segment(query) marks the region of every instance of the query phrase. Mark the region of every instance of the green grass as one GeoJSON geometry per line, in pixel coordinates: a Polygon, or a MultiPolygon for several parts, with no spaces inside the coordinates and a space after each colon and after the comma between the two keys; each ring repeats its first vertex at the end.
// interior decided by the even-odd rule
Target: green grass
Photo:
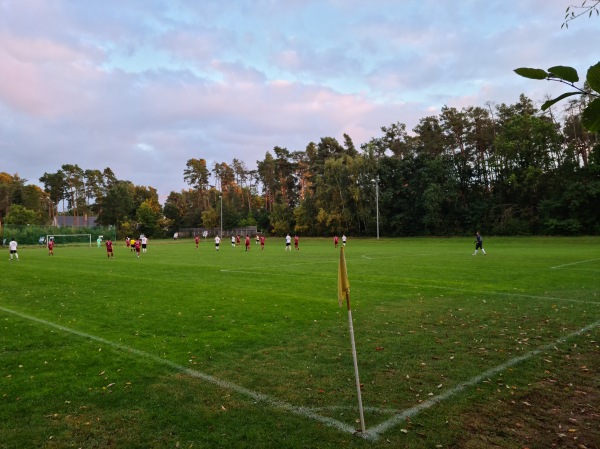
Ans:
{"type": "Polygon", "coordinates": [[[217,254],[211,242],[202,242],[197,251],[192,241],[153,241],[139,260],[118,242],[113,260],[107,260],[104,249],[57,247],[52,258],[44,248],[20,248],[20,260],[9,262],[7,249],[0,265],[0,448],[42,447],[142,448],[165,447],[224,448],[453,447],[548,447],[556,442],[562,447],[599,447],[600,333],[600,238],[487,238],[487,255],[472,256],[472,239],[414,239],[350,240],[346,251],[367,438],[354,437],[349,429],[358,428],[358,412],[346,309],[336,305],[338,252],[330,239],[301,239],[301,251],[284,252],[284,239],[270,238],[263,252],[253,243],[250,253],[225,243],[217,254]],[[404,419],[393,418],[420,404],[428,406],[404,419]],[[580,410],[580,402],[589,405],[576,419],[566,404],[580,410]],[[565,412],[548,415],[554,408],[565,412]]]}

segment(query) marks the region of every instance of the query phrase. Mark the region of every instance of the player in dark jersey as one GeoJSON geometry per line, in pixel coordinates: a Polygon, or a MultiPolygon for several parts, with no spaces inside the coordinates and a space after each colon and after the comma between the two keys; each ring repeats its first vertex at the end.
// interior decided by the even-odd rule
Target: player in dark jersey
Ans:
{"type": "Polygon", "coordinates": [[[485,255],[487,254],[483,247],[482,238],[479,231],[476,232],[475,249],[473,255],[477,255],[479,249],[481,249],[483,254],[485,255]]]}

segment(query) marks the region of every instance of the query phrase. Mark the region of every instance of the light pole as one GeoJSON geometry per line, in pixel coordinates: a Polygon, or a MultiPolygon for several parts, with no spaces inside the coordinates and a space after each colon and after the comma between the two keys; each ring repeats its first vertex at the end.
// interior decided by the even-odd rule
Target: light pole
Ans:
{"type": "Polygon", "coordinates": [[[223,238],[223,216],[222,199],[222,195],[220,195],[220,237],[223,238]]]}
{"type": "Polygon", "coordinates": [[[379,241],[379,211],[378,207],[379,199],[379,187],[378,189],[379,181],[379,176],[377,175],[375,179],[373,181],[375,182],[376,192],[376,216],[377,238],[379,241]]]}

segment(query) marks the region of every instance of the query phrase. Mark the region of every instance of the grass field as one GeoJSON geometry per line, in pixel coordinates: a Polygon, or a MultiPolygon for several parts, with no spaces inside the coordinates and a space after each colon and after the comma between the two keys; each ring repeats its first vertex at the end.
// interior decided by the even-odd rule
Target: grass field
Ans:
{"type": "Polygon", "coordinates": [[[43,248],[19,248],[19,261],[9,262],[6,248],[0,266],[0,448],[340,448],[491,448],[600,448],[600,238],[486,238],[486,255],[472,256],[473,239],[349,239],[346,254],[367,433],[355,436],[359,418],[346,310],[337,305],[337,266],[339,255],[330,239],[301,239],[301,251],[284,252],[284,239],[270,238],[263,252],[253,242],[250,253],[224,243],[217,254],[212,243],[203,241],[196,251],[192,240],[150,242],[147,253],[137,258],[118,242],[113,260],[107,260],[105,249],[57,247],[53,257],[43,248]]]}

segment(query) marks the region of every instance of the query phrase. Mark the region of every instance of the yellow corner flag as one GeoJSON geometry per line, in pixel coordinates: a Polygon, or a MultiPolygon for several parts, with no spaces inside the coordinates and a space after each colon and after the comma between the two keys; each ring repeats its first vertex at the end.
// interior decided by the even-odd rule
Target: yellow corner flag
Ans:
{"type": "Polygon", "coordinates": [[[338,303],[341,308],[346,295],[350,290],[350,286],[347,274],[346,262],[345,257],[344,251],[344,247],[342,245],[340,252],[340,256],[338,270],[338,303]]]}

